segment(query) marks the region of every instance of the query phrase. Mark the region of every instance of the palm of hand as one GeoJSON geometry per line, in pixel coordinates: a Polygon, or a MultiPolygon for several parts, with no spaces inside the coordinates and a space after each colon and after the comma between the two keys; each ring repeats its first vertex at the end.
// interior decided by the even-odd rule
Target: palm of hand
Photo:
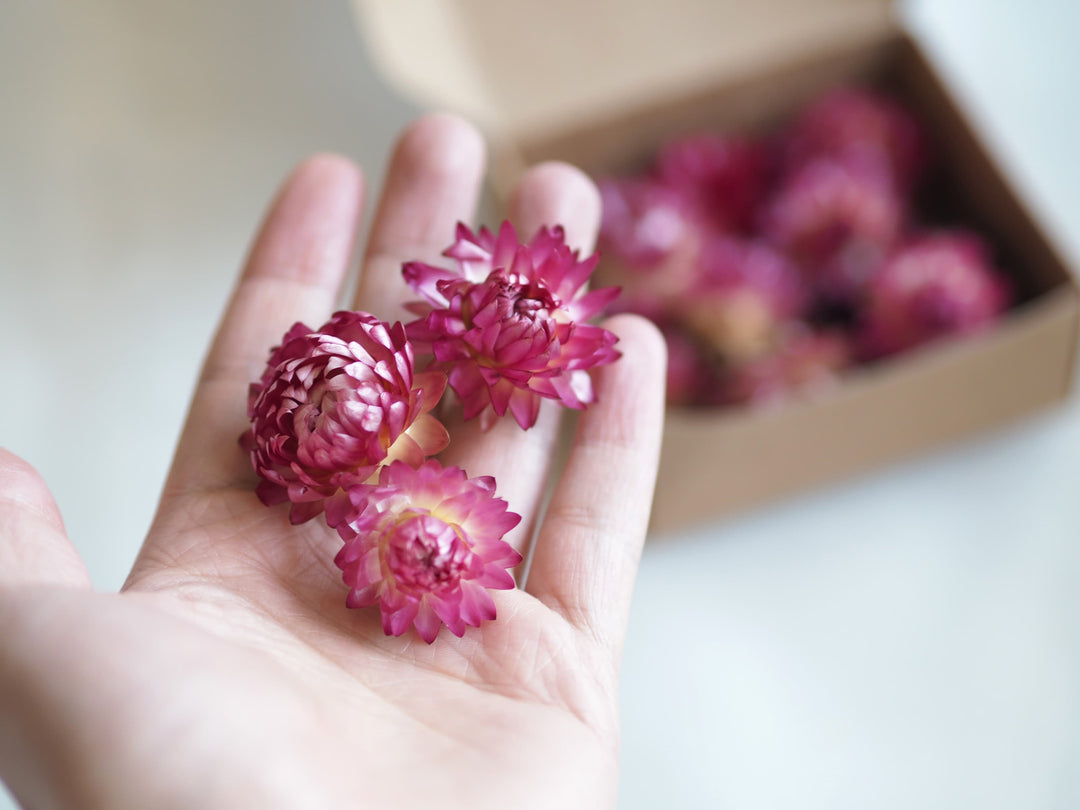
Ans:
{"type": "MultiPolygon", "coordinates": [[[[296,303],[281,294],[283,246],[320,256],[323,291],[339,286],[358,210],[342,211],[343,164],[325,159],[302,168],[282,193],[264,228],[212,352],[153,528],[122,595],[94,594],[63,532],[46,489],[14,459],[8,468],[15,526],[1,549],[13,555],[23,575],[0,580],[0,610],[8,640],[0,668],[7,731],[0,733],[0,767],[16,793],[30,801],[64,806],[175,807],[472,806],[600,807],[613,802],[618,740],[616,693],[619,648],[655,463],[656,424],[661,405],[655,391],[634,381],[654,382],[663,361],[654,334],[628,318],[616,324],[636,373],[617,363],[597,380],[602,403],[582,420],[569,462],[542,525],[535,526],[556,429],[550,412],[528,436],[505,424],[485,436],[470,425],[452,427],[451,460],[473,474],[495,474],[501,494],[526,518],[511,540],[521,548],[535,528],[540,538],[530,589],[494,593],[500,618],[457,639],[445,632],[430,646],[414,635],[385,637],[376,610],[346,611],[340,573],[331,560],[341,541],[319,521],[290,527],[282,509],[266,509],[253,497],[253,478],[233,440],[242,426],[243,389],[270,344],[301,311],[259,328],[251,316],[271,295],[283,311],[296,303]]],[[[477,166],[458,166],[455,177],[416,168],[439,157],[432,143],[475,138],[458,123],[440,118],[420,122],[401,142],[375,228],[374,244],[436,187],[436,202],[459,211],[431,228],[442,231],[470,213],[471,201],[452,198],[451,181],[467,188],[477,166]]],[[[576,205],[566,169],[549,167],[525,179],[517,202],[518,218],[555,217],[576,205]]],[[[370,249],[358,301],[372,311],[389,310],[397,293],[386,275],[378,276],[384,246],[370,249]]],[[[595,228],[595,212],[576,224],[584,243],[595,228]]],[[[414,235],[399,250],[427,250],[414,235]]]]}
{"type": "MultiPolygon", "coordinates": [[[[562,775],[559,800],[540,782],[523,795],[544,795],[545,806],[572,806],[590,787],[572,782],[573,774],[613,775],[616,726],[610,698],[617,686],[610,661],[559,616],[522,590],[497,595],[500,619],[458,640],[444,634],[430,647],[414,637],[385,638],[375,611],[345,611],[339,571],[309,551],[331,539],[321,526],[289,527],[279,511],[265,510],[248,492],[234,491],[207,503],[177,504],[177,509],[201,511],[207,522],[191,529],[200,548],[207,539],[235,544],[226,555],[214,553],[140,577],[124,595],[43,592],[33,644],[65,652],[66,667],[54,669],[49,691],[72,691],[69,672],[79,671],[84,692],[74,695],[85,738],[69,742],[133,774],[153,774],[153,780],[120,782],[94,804],[111,807],[352,806],[424,806],[438,801],[470,779],[472,806],[497,806],[528,785],[536,767],[562,775]]],[[[97,791],[102,785],[75,785],[77,792],[97,791]]]]}

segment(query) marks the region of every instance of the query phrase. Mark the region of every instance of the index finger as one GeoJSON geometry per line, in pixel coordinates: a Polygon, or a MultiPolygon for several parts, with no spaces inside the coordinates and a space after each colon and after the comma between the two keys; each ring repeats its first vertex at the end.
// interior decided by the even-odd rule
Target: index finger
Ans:
{"type": "Polygon", "coordinates": [[[281,342],[283,333],[297,320],[316,327],[330,314],[340,295],[356,239],[362,207],[363,183],[359,167],[337,155],[318,155],[300,164],[284,183],[265,218],[206,357],[166,487],[168,493],[197,488],[213,488],[251,476],[251,469],[236,441],[247,426],[246,407],[248,386],[263,370],[271,347],[281,342]]]}

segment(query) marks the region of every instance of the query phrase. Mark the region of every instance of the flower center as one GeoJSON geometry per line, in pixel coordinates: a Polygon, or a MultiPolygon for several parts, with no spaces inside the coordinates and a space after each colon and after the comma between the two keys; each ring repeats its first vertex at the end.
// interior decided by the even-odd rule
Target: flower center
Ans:
{"type": "Polygon", "coordinates": [[[321,385],[311,392],[309,399],[298,407],[294,414],[294,429],[299,442],[302,446],[314,437],[327,429],[328,414],[333,413],[337,403],[337,394],[329,386],[321,385]]]}
{"type": "Polygon", "coordinates": [[[558,303],[546,287],[536,281],[523,283],[519,276],[513,275],[499,280],[499,295],[503,309],[509,317],[522,318],[532,321],[549,318],[558,307],[558,303]]]}
{"type": "Polygon", "coordinates": [[[472,553],[453,526],[422,510],[410,510],[397,521],[385,537],[385,563],[400,588],[417,594],[455,588],[470,568],[472,553]]]}

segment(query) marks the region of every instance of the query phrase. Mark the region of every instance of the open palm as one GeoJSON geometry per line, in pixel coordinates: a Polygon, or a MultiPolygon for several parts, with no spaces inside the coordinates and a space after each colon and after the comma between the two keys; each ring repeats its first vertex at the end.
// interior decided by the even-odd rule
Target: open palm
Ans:
{"type": "MultiPolygon", "coordinates": [[[[494,593],[499,618],[456,639],[444,631],[431,646],[410,632],[399,638],[383,636],[377,610],[345,610],[346,587],[332,560],[341,540],[320,522],[289,526],[285,507],[266,509],[254,498],[254,475],[236,440],[245,427],[246,384],[259,375],[268,349],[294,320],[321,324],[341,295],[362,208],[362,182],[356,167],[339,157],[311,158],[291,175],[268,214],[210,351],[153,527],[121,594],[95,593],[47,488],[28,465],[8,453],[0,457],[0,772],[26,806],[137,808],[497,807],[598,808],[614,804],[618,752],[617,667],[656,467],[662,406],[663,347],[653,327],[630,316],[610,320],[625,358],[595,374],[599,402],[582,416],[566,463],[541,517],[559,415],[547,408],[535,428],[524,433],[508,418],[484,435],[474,423],[451,425],[452,443],[441,459],[474,475],[495,475],[499,495],[525,518],[508,539],[521,550],[538,537],[526,589],[494,593]]],[[[398,143],[367,248],[353,306],[391,320],[403,316],[402,260],[432,260],[451,241],[454,222],[472,218],[483,170],[483,145],[474,130],[454,118],[433,115],[414,124],[398,143]]],[[[550,163],[525,174],[510,212],[521,232],[560,222],[572,243],[589,250],[598,223],[598,195],[582,174],[550,163]]]]}

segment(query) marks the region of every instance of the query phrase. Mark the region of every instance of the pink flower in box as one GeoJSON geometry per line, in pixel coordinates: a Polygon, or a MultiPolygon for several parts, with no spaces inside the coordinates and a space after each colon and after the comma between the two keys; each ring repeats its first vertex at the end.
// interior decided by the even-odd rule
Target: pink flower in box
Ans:
{"type": "Polygon", "coordinates": [[[821,158],[806,164],[786,179],[764,208],[761,222],[763,235],[789,252],[809,272],[819,277],[833,277],[839,265],[845,277],[858,281],[868,276],[899,238],[906,216],[905,204],[881,163],[873,160],[821,158]]]}
{"type": "Polygon", "coordinates": [[[599,271],[608,279],[620,285],[625,296],[652,299],[662,304],[684,293],[694,279],[696,261],[709,229],[699,218],[685,195],[652,179],[609,179],[599,182],[602,204],[602,218],[599,242],[603,263],[599,271]]]}
{"type": "Polygon", "coordinates": [[[868,284],[864,314],[865,328],[862,337],[863,354],[870,359],[913,347],[943,336],[981,331],[995,323],[1012,300],[1011,286],[992,264],[988,247],[978,236],[966,231],[942,231],[919,236],[900,247],[885,263],[868,284]]]}
{"type": "Polygon", "coordinates": [[[606,178],[598,182],[602,203],[601,244],[606,252],[614,252],[623,263],[634,268],[651,268],[662,262],[678,249],[693,226],[685,199],[678,192],[652,180],[642,178],[624,179],[606,178]]]}
{"type": "Polygon", "coordinates": [[[754,225],[759,205],[768,189],[770,160],[768,151],[761,143],[745,138],[705,134],[696,134],[669,141],[661,147],[656,160],[656,175],[665,186],[679,191],[699,209],[708,222],[720,230],[747,231],[754,225]]]}
{"type": "Polygon", "coordinates": [[[665,322],[660,324],[661,331],[665,339],[668,352],[666,386],[666,400],[669,405],[684,406],[700,404],[710,384],[714,371],[697,340],[678,324],[673,322],[665,322]]]}
{"type": "Polygon", "coordinates": [[[837,381],[840,372],[850,364],[852,357],[849,341],[837,332],[814,332],[804,328],[794,328],[787,332],[777,349],[771,354],[733,367],[728,370],[714,396],[720,404],[746,403],[756,407],[775,406],[789,399],[798,392],[811,393],[829,388],[837,381]]]}
{"type": "Polygon", "coordinates": [[[828,93],[806,107],[784,135],[782,148],[785,165],[790,171],[822,157],[882,160],[889,169],[891,178],[899,189],[910,190],[920,178],[928,162],[929,149],[926,136],[919,124],[905,108],[893,99],[860,89],[848,88],[828,93]]]}
{"type": "Polygon", "coordinates": [[[808,290],[799,269],[782,253],[764,241],[720,235],[709,242],[702,255],[698,271],[698,281],[681,302],[681,312],[688,327],[724,359],[731,361],[762,355],[769,351],[783,325],[802,314],[808,303],[808,290]]]}

